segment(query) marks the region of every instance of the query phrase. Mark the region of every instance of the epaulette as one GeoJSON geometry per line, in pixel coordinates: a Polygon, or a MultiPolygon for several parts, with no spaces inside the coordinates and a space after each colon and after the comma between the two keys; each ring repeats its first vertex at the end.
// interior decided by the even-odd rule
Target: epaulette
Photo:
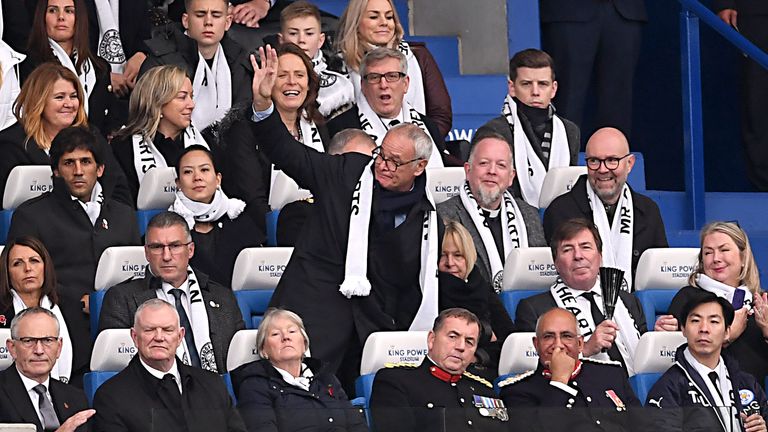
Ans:
{"type": "Polygon", "coordinates": [[[393,363],[389,362],[391,363],[386,363],[384,364],[384,368],[398,368],[402,367],[411,368],[415,368],[419,366],[419,364],[418,363],[406,362],[399,362],[393,363]]]}
{"type": "Polygon", "coordinates": [[[602,364],[614,366],[623,367],[621,363],[621,362],[613,360],[605,360],[597,359],[586,357],[582,358],[579,359],[583,362],[586,362],[598,364],[602,364]]]}
{"type": "Polygon", "coordinates": [[[472,379],[485,385],[490,388],[493,388],[493,385],[487,380],[481,377],[466,371],[462,374],[468,378],[472,379]]]}
{"type": "Polygon", "coordinates": [[[512,376],[503,380],[498,383],[499,388],[509,385],[517,383],[528,377],[533,375],[535,372],[535,370],[530,370],[525,372],[512,376]]]}

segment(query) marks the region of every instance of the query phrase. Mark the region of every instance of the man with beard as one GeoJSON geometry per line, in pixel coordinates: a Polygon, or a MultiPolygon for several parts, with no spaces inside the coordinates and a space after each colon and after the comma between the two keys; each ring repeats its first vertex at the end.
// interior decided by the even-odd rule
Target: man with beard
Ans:
{"type": "Polygon", "coordinates": [[[497,291],[501,289],[502,273],[505,259],[513,248],[546,246],[543,229],[536,209],[520,198],[513,197],[507,189],[515,179],[512,150],[508,142],[502,135],[486,129],[475,134],[468,162],[464,164],[466,180],[459,194],[437,206],[438,214],[445,220],[457,220],[470,232],[477,250],[477,267],[485,280],[493,283],[497,291]]]}
{"type": "Polygon", "coordinates": [[[586,147],[587,176],[581,176],[570,191],[555,199],[547,209],[544,216],[545,237],[549,241],[559,225],[572,218],[585,218],[594,222],[604,242],[603,266],[623,269],[627,288],[631,290],[634,271],[641,255],[646,249],[668,247],[664,226],[658,207],[651,199],[632,190],[625,182],[635,162],[635,157],[630,152],[627,138],[616,128],[601,128],[591,136],[586,147]]]}

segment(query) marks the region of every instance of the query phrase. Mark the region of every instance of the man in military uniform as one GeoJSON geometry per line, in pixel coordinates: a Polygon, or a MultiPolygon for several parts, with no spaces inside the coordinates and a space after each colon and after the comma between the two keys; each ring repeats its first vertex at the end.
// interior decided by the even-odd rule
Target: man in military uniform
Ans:
{"type": "Polygon", "coordinates": [[[484,431],[508,431],[508,414],[503,402],[497,397],[490,382],[466,371],[476,351],[480,330],[478,317],[461,307],[443,310],[436,319],[433,328],[428,334],[428,357],[417,367],[396,367],[380,370],[374,380],[371,401],[374,429],[381,432],[400,431],[439,431],[451,432],[477,430],[484,431]]]}
{"type": "Polygon", "coordinates": [[[640,410],[640,403],[633,391],[619,362],[611,361],[602,361],[579,357],[584,346],[584,338],[579,333],[575,316],[565,309],[553,308],[539,318],[533,343],[539,355],[538,368],[504,380],[499,383],[502,398],[506,406],[531,410],[536,416],[526,416],[525,425],[516,425],[526,430],[559,431],[615,431],[640,430],[637,416],[630,417],[634,410],[640,410]]]}

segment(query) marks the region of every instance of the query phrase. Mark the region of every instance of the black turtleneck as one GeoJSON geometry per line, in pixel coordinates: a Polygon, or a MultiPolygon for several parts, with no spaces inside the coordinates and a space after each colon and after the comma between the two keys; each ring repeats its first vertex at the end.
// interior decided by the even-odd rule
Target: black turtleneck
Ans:
{"type": "Polygon", "coordinates": [[[168,138],[158,131],[153,138],[153,142],[155,146],[162,155],[168,167],[175,166],[180,156],[184,149],[184,140],[183,142],[184,132],[180,133],[175,139],[168,138]]]}
{"type": "Polygon", "coordinates": [[[426,183],[426,174],[415,177],[413,189],[403,192],[386,190],[382,187],[376,181],[373,207],[375,224],[377,234],[383,234],[395,228],[395,220],[396,216],[407,216],[413,206],[421,200],[425,193],[426,183]]]}
{"type": "Polygon", "coordinates": [[[549,134],[550,140],[552,135],[552,111],[551,107],[541,108],[531,107],[512,97],[517,106],[518,116],[521,120],[523,132],[525,133],[534,149],[537,153],[545,166],[548,165],[549,155],[549,143],[546,149],[542,145],[546,134],[549,134]]]}

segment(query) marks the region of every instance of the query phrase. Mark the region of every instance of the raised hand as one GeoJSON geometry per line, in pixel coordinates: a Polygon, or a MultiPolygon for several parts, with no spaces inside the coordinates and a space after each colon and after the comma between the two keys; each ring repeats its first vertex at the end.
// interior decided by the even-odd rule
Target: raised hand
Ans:
{"type": "Polygon", "coordinates": [[[272,103],[271,98],[272,90],[275,84],[278,65],[278,59],[276,51],[269,45],[259,48],[259,55],[261,67],[256,60],[255,55],[251,54],[250,58],[254,73],[252,84],[253,100],[253,109],[256,111],[263,111],[269,108],[272,103]]]}
{"type": "Polygon", "coordinates": [[[598,325],[594,332],[586,342],[583,351],[584,355],[588,357],[596,354],[600,352],[604,349],[610,349],[617,336],[619,329],[618,325],[612,321],[608,320],[605,320],[598,325]]]}
{"type": "Polygon", "coordinates": [[[756,293],[753,297],[753,310],[755,318],[756,323],[761,330],[764,338],[768,335],[768,293],[756,293]]]}
{"type": "Polygon", "coordinates": [[[654,331],[678,331],[678,322],[676,318],[672,315],[661,315],[657,320],[654,327],[654,331]]]}
{"type": "Polygon", "coordinates": [[[553,381],[560,382],[566,384],[569,382],[571,374],[573,373],[576,364],[576,360],[569,356],[565,350],[559,347],[556,347],[553,352],[550,362],[548,366],[551,372],[553,381]]]}

